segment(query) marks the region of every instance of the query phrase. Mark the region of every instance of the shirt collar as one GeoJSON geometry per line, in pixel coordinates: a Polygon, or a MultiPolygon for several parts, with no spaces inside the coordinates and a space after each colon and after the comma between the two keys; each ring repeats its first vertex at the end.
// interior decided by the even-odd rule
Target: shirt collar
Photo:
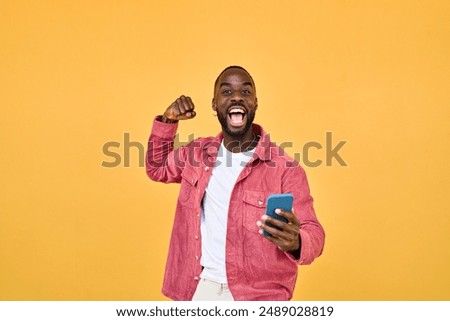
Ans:
{"type": "MultiPolygon", "coordinates": [[[[261,125],[255,124],[252,124],[252,129],[255,134],[260,136],[259,140],[254,153],[253,160],[255,160],[258,158],[264,161],[272,159],[271,146],[272,144],[270,140],[270,135],[264,131],[261,125]]],[[[206,143],[203,148],[205,149],[207,154],[211,156],[216,156],[221,143],[223,138],[223,134],[221,131],[217,136],[213,138],[206,143]]]]}

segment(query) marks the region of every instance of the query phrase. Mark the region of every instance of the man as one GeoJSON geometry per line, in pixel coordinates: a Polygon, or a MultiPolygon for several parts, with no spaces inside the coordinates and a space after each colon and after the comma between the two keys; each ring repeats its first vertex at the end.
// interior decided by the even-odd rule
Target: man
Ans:
{"type": "Polygon", "coordinates": [[[324,231],[316,217],[305,173],[301,167],[272,142],[262,127],[253,123],[258,104],[255,84],[249,73],[241,66],[229,66],[216,79],[212,108],[217,114],[222,130],[218,136],[197,139],[185,146],[174,150],[173,141],[179,121],[194,118],[196,114],[194,104],[189,97],[181,96],[172,103],[162,115],[155,118],[148,146],[146,167],[148,176],[153,180],[167,183],[176,182],[181,184],[167,261],[162,293],[175,300],[291,300],[297,277],[297,264],[309,264],[322,253],[324,242],[324,231]],[[294,197],[293,211],[277,211],[288,223],[265,216],[266,200],[269,194],[292,193],[294,197]],[[272,236],[263,235],[264,230],[272,236]]]}

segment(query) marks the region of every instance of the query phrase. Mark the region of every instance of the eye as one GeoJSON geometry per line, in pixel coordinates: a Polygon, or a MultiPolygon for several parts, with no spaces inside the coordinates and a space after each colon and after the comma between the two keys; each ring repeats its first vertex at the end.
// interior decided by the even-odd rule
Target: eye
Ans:
{"type": "Polygon", "coordinates": [[[227,89],[225,90],[224,91],[223,89],[222,94],[227,95],[231,94],[231,90],[227,89]]]}
{"type": "Polygon", "coordinates": [[[246,89],[242,91],[242,94],[247,95],[251,94],[251,91],[247,89],[246,89]]]}

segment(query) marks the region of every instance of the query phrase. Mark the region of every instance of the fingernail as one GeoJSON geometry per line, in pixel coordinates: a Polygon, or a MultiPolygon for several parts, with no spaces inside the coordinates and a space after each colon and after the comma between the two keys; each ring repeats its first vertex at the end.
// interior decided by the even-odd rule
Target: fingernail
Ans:
{"type": "Polygon", "coordinates": [[[264,215],[260,218],[264,221],[266,221],[268,218],[268,216],[266,215],[264,215]]]}
{"type": "Polygon", "coordinates": [[[261,227],[262,223],[259,221],[257,221],[256,224],[258,227],[261,227]]]}
{"type": "Polygon", "coordinates": [[[276,214],[280,214],[281,212],[281,210],[280,209],[276,209],[275,212],[276,214]]]}

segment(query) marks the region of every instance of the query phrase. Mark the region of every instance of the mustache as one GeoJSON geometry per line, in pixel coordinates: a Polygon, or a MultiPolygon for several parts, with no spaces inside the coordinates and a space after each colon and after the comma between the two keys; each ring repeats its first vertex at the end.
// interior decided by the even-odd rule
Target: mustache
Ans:
{"type": "Polygon", "coordinates": [[[230,104],[229,107],[229,108],[232,107],[245,107],[243,103],[241,102],[234,102],[230,104]]]}

